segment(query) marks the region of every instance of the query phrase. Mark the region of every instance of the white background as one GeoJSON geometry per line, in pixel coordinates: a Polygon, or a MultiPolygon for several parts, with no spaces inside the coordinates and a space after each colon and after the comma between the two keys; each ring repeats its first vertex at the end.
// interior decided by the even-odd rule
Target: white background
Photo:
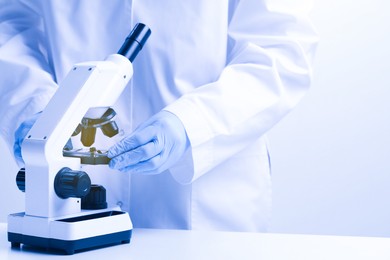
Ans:
{"type": "Polygon", "coordinates": [[[310,92],[294,111],[278,124],[270,133],[273,171],[274,197],[274,217],[271,231],[278,232],[376,236],[390,236],[390,14],[390,2],[384,0],[358,1],[346,0],[316,0],[311,17],[321,37],[316,59],[314,84],[310,92]]]}
{"type": "MultiPolygon", "coordinates": [[[[312,19],[320,35],[321,39],[316,58],[315,75],[312,89],[296,109],[283,120],[270,132],[274,193],[274,206],[271,232],[322,234],[370,236],[390,236],[390,65],[390,3],[383,0],[359,1],[316,0],[313,8],[312,19]]],[[[3,143],[0,141],[0,167],[1,171],[0,204],[0,222],[5,222],[7,214],[23,210],[23,194],[16,189],[15,176],[17,169],[3,143]]]]}

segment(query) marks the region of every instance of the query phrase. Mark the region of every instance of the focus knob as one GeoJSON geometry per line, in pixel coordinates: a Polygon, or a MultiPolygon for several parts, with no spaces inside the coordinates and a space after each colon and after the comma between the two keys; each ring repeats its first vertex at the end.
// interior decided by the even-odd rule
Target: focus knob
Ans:
{"type": "Polygon", "coordinates": [[[101,185],[94,185],[94,183],[91,187],[90,191],[87,196],[86,196],[81,199],[81,208],[84,209],[105,209],[107,208],[106,195],[106,189],[101,185]]]}
{"type": "Polygon", "coordinates": [[[16,182],[17,186],[20,191],[25,192],[25,175],[26,177],[25,172],[25,168],[21,168],[17,174],[16,177],[16,182]]]}
{"type": "Polygon", "coordinates": [[[86,172],[80,171],[74,171],[67,167],[60,170],[57,174],[54,181],[54,188],[57,195],[62,198],[68,198],[72,197],[77,198],[81,198],[88,194],[90,190],[91,185],[91,181],[89,177],[86,172]]]}

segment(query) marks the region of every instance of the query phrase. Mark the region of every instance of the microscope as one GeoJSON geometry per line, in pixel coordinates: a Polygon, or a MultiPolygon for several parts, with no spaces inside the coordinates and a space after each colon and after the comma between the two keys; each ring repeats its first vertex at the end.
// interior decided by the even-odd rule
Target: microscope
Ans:
{"type": "Polygon", "coordinates": [[[117,54],[109,55],[104,61],[88,62],[75,64],[25,138],[22,145],[22,153],[26,168],[21,169],[17,175],[16,180],[19,189],[25,192],[25,212],[10,214],[8,218],[8,239],[12,247],[18,247],[22,244],[50,249],[61,250],[68,254],[73,254],[78,251],[113,245],[131,243],[132,223],[128,213],[121,210],[119,206],[108,208],[106,201],[106,190],[103,186],[91,183],[91,179],[87,173],[80,169],[83,164],[95,165],[108,163],[107,151],[92,148],[97,128],[101,130],[106,137],[113,137],[119,132],[115,120],[116,113],[112,107],[123,91],[133,74],[133,61],[146,42],[151,33],[147,26],[139,23],[134,27],[117,54]],[[81,143],[86,147],[81,149],[73,149],[69,144],[70,137],[81,134],[81,143]]]}

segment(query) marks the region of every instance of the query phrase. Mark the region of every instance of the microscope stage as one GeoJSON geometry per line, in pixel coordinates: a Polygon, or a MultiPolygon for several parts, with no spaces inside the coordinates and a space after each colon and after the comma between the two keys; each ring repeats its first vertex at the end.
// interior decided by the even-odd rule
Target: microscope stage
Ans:
{"type": "Polygon", "coordinates": [[[63,152],[63,156],[66,157],[71,157],[80,158],[82,164],[95,165],[108,164],[110,160],[111,159],[107,157],[107,151],[105,150],[100,150],[93,147],[89,148],[69,150],[64,149],[63,152]]]}

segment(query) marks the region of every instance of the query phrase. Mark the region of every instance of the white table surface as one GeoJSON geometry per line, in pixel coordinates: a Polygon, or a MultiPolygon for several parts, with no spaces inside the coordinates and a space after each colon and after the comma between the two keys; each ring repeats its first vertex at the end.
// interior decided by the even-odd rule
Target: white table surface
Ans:
{"type": "Polygon", "coordinates": [[[178,259],[227,259],[294,260],[320,260],[324,259],[331,260],[358,260],[362,259],[373,260],[382,259],[390,260],[390,238],[356,237],[278,234],[224,232],[187,231],[177,230],[134,229],[132,239],[130,244],[114,246],[78,253],[69,256],[59,253],[42,251],[24,246],[19,249],[12,249],[7,239],[7,227],[6,223],[0,223],[0,260],[10,259],[14,260],[23,259],[51,259],[55,258],[78,259],[178,259]]]}

